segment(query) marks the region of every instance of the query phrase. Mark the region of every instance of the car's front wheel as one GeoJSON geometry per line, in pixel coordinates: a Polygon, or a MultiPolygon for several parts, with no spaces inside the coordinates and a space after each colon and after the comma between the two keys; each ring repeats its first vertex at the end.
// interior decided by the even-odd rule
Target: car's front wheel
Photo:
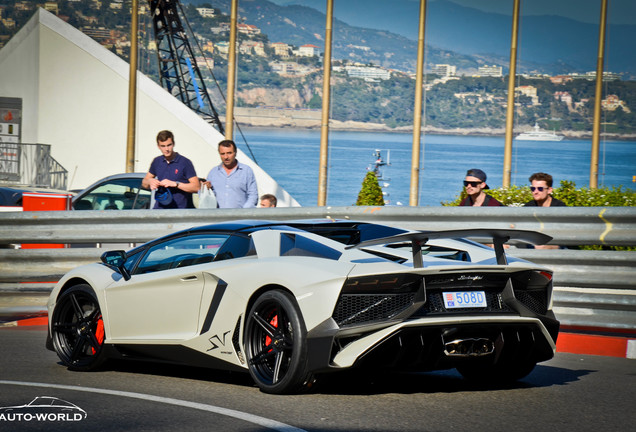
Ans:
{"type": "Polygon", "coordinates": [[[245,330],[245,346],[250,374],[261,390],[267,393],[279,394],[294,393],[305,389],[313,383],[312,375],[307,372],[307,354],[306,329],[295,301],[288,293],[278,290],[273,290],[264,293],[258,297],[252,306],[246,319],[245,330]]]}
{"type": "Polygon", "coordinates": [[[62,293],[58,299],[51,318],[51,336],[53,348],[64,365],[75,370],[93,370],[102,364],[105,358],[103,344],[105,338],[103,321],[101,311],[95,294],[91,287],[85,284],[81,284],[73,287],[62,293]]]}

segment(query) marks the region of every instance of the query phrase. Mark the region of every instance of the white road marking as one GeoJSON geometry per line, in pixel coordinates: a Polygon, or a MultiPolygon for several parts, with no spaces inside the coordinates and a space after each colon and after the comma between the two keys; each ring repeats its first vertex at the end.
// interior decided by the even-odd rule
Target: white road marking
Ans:
{"type": "Polygon", "coordinates": [[[43,383],[39,383],[16,381],[0,380],[0,384],[61,389],[66,390],[79,391],[140,399],[146,401],[150,401],[191,408],[223,415],[256,424],[272,430],[283,432],[307,432],[303,429],[297,428],[280,422],[255,415],[235,410],[199,403],[157,396],[132,392],[85,387],[43,383]]]}

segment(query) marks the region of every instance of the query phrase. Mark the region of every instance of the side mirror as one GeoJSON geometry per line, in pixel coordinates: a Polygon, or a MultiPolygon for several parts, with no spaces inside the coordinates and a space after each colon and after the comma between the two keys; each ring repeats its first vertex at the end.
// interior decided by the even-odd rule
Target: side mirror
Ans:
{"type": "Polygon", "coordinates": [[[127,269],[124,266],[126,259],[126,255],[125,251],[118,250],[104,252],[101,256],[101,260],[103,264],[117,272],[122,275],[125,280],[129,280],[131,276],[127,269]]]}

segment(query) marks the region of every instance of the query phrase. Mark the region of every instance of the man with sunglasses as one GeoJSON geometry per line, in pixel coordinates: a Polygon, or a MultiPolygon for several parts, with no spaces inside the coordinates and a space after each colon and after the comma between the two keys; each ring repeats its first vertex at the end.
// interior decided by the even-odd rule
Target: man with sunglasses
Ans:
{"type": "Polygon", "coordinates": [[[531,186],[530,188],[534,199],[528,202],[523,206],[552,207],[567,206],[564,202],[552,197],[553,187],[552,189],[553,179],[550,174],[539,172],[531,175],[529,179],[531,186]]]}
{"type": "Polygon", "coordinates": [[[467,171],[465,179],[463,183],[468,196],[458,205],[463,206],[503,206],[503,204],[483,191],[489,188],[486,182],[487,177],[485,172],[479,169],[471,169],[467,171]]]}

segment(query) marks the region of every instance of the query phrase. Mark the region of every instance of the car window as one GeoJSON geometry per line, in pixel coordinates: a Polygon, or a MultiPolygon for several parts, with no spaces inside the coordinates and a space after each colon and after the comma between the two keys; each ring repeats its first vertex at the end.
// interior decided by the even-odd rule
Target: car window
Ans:
{"type": "Polygon", "coordinates": [[[245,237],[238,235],[232,235],[219,251],[214,260],[217,261],[253,255],[256,255],[256,251],[251,237],[245,237]]]}
{"type": "Polygon", "coordinates": [[[301,235],[282,233],[280,239],[280,256],[302,256],[322,258],[336,260],[340,259],[341,253],[338,251],[316,241],[305,237],[301,235]]]}
{"type": "Polygon", "coordinates": [[[74,200],[73,204],[74,210],[114,210],[145,209],[149,208],[151,197],[151,191],[141,188],[141,178],[125,178],[121,179],[112,180],[106,183],[99,185],[87,193],[79,196],[74,200]]]}
{"type": "Polygon", "coordinates": [[[169,240],[152,246],[141,260],[134,274],[141,274],[189,266],[213,261],[218,251],[228,239],[229,235],[225,234],[202,234],[200,235],[187,236],[169,240]]]}
{"type": "Polygon", "coordinates": [[[132,274],[135,266],[143,254],[143,249],[140,249],[131,254],[128,255],[124,264],[124,266],[129,273],[132,274]]]}

